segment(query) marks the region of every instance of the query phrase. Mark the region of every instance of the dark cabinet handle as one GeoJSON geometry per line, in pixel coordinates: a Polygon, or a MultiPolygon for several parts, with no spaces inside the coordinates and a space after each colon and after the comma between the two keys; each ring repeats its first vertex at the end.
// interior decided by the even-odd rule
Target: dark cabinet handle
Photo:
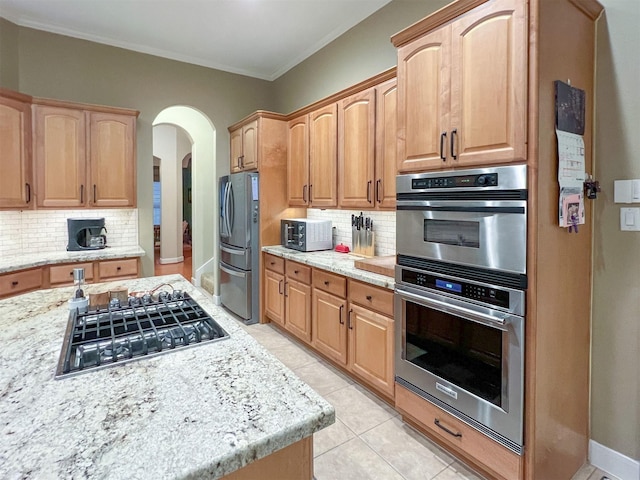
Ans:
{"type": "Polygon", "coordinates": [[[84,187],[83,183],[80,187],[80,203],[83,204],[84,202],[84,187]]]}
{"type": "Polygon", "coordinates": [[[283,285],[284,280],[280,279],[282,280],[279,280],[278,287],[279,294],[282,295],[284,292],[282,288],[282,283],[283,285]]]}
{"type": "Polygon", "coordinates": [[[296,276],[299,272],[299,270],[294,270],[294,274],[296,274],[296,276]]]}
{"type": "Polygon", "coordinates": [[[303,187],[303,202],[306,203],[307,203],[308,199],[307,198],[307,187],[309,187],[305,184],[303,187]]]}
{"type": "Polygon", "coordinates": [[[29,183],[24,184],[26,185],[27,198],[26,203],[30,203],[31,199],[31,187],[29,183]]]}
{"type": "Polygon", "coordinates": [[[371,196],[371,188],[372,182],[370,179],[367,183],[367,201],[368,203],[372,203],[371,196]]]}
{"type": "Polygon", "coordinates": [[[274,261],[270,261],[270,265],[275,265],[275,262],[274,261]]]}
{"type": "Polygon", "coordinates": [[[434,419],[434,423],[435,425],[449,434],[457,438],[462,437],[462,434],[458,432],[454,432],[446,427],[442,425],[438,419],[434,419]]]}
{"type": "Polygon", "coordinates": [[[313,202],[312,201],[312,184],[309,184],[309,203],[313,202]]]}
{"type": "Polygon", "coordinates": [[[12,281],[11,285],[15,287],[16,286],[20,283],[17,281],[12,281]]]}
{"type": "Polygon", "coordinates": [[[348,327],[349,329],[353,329],[352,324],[351,316],[353,311],[351,308],[348,313],[348,327]]]}
{"type": "Polygon", "coordinates": [[[444,145],[446,138],[447,134],[448,133],[444,132],[441,134],[440,141],[440,157],[444,162],[446,159],[446,154],[444,150],[444,145]]]}
{"type": "Polygon", "coordinates": [[[287,287],[289,283],[289,282],[284,281],[286,282],[284,284],[284,288],[283,292],[285,297],[288,297],[287,291],[287,287]]]}
{"type": "Polygon", "coordinates": [[[379,203],[381,203],[380,190],[381,183],[381,179],[378,179],[376,182],[376,189],[375,193],[376,201],[379,203]]]}
{"type": "Polygon", "coordinates": [[[93,186],[93,202],[96,203],[97,201],[97,197],[96,190],[97,188],[95,183],[93,186]]]}
{"type": "Polygon", "coordinates": [[[452,157],[455,161],[457,158],[457,152],[456,154],[457,149],[455,148],[456,144],[457,133],[457,129],[453,129],[451,133],[450,145],[450,149],[452,157]]]}
{"type": "Polygon", "coordinates": [[[367,295],[366,298],[369,302],[370,301],[372,300],[372,296],[371,295],[367,295]]]}
{"type": "Polygon", "coordinates": [[[243,155],[239,157],[240,164],[240,168],[244,168],[244,155],[243,155]]]}
{"type": "Polygon", "coordinates": [[[325,286],[328,286],[329,285],[329,281],[325,281],[323,282],[325,286]]]}
{"type": "Polygon", "coordinates": [[[121,270],[121,266],[119,266],[116,268],[119,272],[121,270]]]}
{"type": "Polygon", "coordinates": [[[339,322],[341,325],[345,325],[344,324],[343,316],[344,304],[341,304],[339,308],[339,322]]]}

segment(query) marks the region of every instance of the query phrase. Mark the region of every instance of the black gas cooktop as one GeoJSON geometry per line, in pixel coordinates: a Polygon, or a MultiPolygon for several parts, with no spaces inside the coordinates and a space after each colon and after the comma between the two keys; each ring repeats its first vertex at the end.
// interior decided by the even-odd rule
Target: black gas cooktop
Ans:
{"type": "Polygon", "coordinates": [[[187,294],[177,290],[170,293],[162,292],[156,297],[129,297],[127,304],[122,305],[116,300],[109,305],[81,313],[77,310],[71,311],[59,362],[55,377],[59,378],[96,369],[115,365],[212,341],[221,340],[229,337],[222,327],[187,294]]]}

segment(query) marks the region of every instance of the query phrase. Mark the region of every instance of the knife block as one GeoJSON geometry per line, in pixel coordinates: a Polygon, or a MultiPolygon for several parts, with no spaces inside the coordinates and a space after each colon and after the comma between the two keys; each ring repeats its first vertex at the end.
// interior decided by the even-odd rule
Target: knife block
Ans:
{"type": "Polygon", "coordinates": [[[370,230],[368,231],[364,229],[358,230],[356,229],[352,229],[352,249],[351,253],[360,256],[367,257],[371,257],[375,256],[375,233],[370,230]]]}

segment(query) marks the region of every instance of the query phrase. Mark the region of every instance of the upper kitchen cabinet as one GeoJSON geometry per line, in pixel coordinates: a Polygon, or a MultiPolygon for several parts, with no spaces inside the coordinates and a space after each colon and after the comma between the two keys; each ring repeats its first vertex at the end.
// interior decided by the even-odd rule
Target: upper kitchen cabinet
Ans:
{"type": "Polygon", "coordinates": [[[528,43],[527,31],[526,3],[519,0],[491,0],[444,24],[423,25],[417,24],[394,36],[392,40],[398,51],[398,171],[403,172],[513,162],[526,160],[528,43]]]}
{"type": "Polygon", "coordinates": [[[0,179],[0,208],[17,209],[29,208],[33,205],[32,184],[31,128],[31,111],[30,102],[31,98],[5,89],[0,89],[0,168],[2,172],[0,179]]]}
{"type": "Polygon", "coordinates": [[[230,128],[230,169],[231,173],[243,171],[258,170],[258,120],[256,119],[248,123],[230,128]]]}
{"type": "Polygon", "coordinates": [[[136,205],[136,111],[104,107],[105,111],[87,110],[97,107],[38,99],[33,106],[34,124],[34,152],[36,172],[36,192],[37,206],[44,208],[75,208],[132,207],[136,205]]]}
{"type": "Polygon", "coordinates": [[[332,103],[309,114],[309,207],[325,208],[337,206],[337,105],[332,103]]]}
{"type": "Polygon", "coordinates": [[[395,209],[396,203],[397,148],[397,82],[395,77],[376,86],[376,142],[375,165],[375,199],[376,207],[382,209],[395,209]]]}
{"type": "Polygon", "coordinates": [[[309,139],[308,120],[309,116],[305,114],[288,122],[287,139],[287,180],[288,202],[290,206],[307,206],[309,202],[309,139]]]}
{"type": "Polygon", "coordinates": [[[90,187],[89,204],[94,207],[125,207],[136,206],[136,176],[135,145],[136,118],[132,116],[109,113],[90,112],[90,142],[89,167],[90,187]]]}

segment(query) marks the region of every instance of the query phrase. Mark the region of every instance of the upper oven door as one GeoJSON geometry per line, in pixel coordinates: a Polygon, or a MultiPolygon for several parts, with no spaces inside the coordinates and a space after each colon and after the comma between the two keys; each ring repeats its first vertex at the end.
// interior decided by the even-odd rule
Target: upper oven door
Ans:
{"type": "Polygon", "coordinates": [[[526,200],[472,201],[448,200],[425,200],[415,199],[398,201],[396,218],[398,234],[396,240],[398,254],[484,268],[493,269],[522,274],[526,273],[526,200]]]}

